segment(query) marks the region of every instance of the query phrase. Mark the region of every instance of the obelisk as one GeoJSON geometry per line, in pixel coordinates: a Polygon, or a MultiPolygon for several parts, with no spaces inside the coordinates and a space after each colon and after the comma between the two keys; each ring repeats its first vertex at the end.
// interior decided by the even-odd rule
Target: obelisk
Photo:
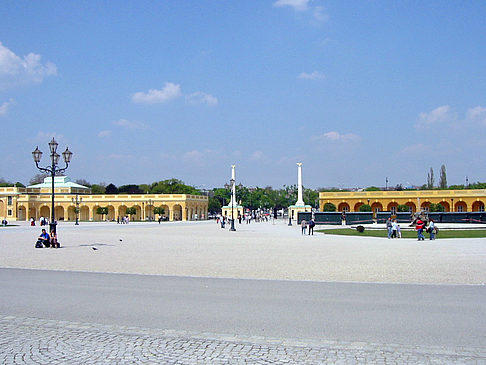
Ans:
{"type": "Polygon", "coordinates": [[[303,193],[302,174],[302,163],[297,163],[298,169],[298,194],[297,201],[295,204],[296,207],[303,206],[305,205],[303,199],[303,193]]]}

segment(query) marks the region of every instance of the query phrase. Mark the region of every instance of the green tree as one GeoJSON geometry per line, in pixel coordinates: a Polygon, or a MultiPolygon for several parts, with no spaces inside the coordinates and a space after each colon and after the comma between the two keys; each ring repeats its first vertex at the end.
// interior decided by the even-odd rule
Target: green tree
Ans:
{"type": "Polygon", "coordinates": [[[432,212],[444,212],[445,210],[444,206],[443,206],[440,204],[431,203],[429,207],[429,211],[432,212]]]}
{"type": "Polygon", "coordinates": [[[427,189],[433,189],[434,187],[435,181],[433,168],[431,167],[427,177],[427,189]]]}
{"type": "Polygon", "coordinates": [[[441,168],[440,173],[439,184],[439,188],[443,189],[447,189],[447,184],[446,169],[445,165],[442,165],[441,168]]]}
{"type": "Polygon", "coordinates": [[[101,183],[99,184],[93,184],[91,187],[92,194],[105,194],[105,186],[101,183]]]}
{"type": "Polygon", "coordinates": [[[140,194],[145,192],[141,190],[138,185],[134,184],[130,184],[128,185],[123,185],[119,187],[118,188],[118,193],[121,194],[125,193],[126,194],[140,194]]]}
{"type": "Polygon", "coordinates": [[[381,189],[375,186],[372,186],[365,188],[364,191],[380,191],[381,189]]]}
{"type": "Polygon", "coordinates": [[[410,211],[409,206],[408,206],[404,204],[400,204],[399,206],[398,204],[397,211],[400,212],[408,212],[410,211]]]}
{"type": "Polygon", "coordinates": [[[118,194],[119,192],[117,187],[112,183],[111,183],[107,185],[105,189],[105,193],[108,194],[112,195],[113,194],[118,194]]]}
{"type": "Polygon", "coordinates": [[[308,188],[303,188],[303,199],[305,204],[310,205],[315,208],[318,206],[319,192],[316,190],[308,188]]]}
{"type": "Polygon", "coordinates": [[[218,198],[217,198],[213,196],[208,198],[208,211],[209,213],[214,214],[221,213],[222,209],[222,207],[221,203],[218,198]]]}
{"type": "Polygon", "coordinates": [[[197,195],[201,195],[201,192],[197,189],[195,187],[184,184],[183,181],[176,179],[169,179],[152,183],[151,186],[150,193],[155,194],[180,194],[197,195]]]}
{"type": "Polygon", "coordinates": [[[359,209],[360,212],[370,212],[372,211],[372,207],[368,204],[364,204],[360,206],[359,209]]]}
{"type": "Polygon", "coordinates": [[[214,198],[218,199],[218,202],[219,200],[221,206],[224,206],[228,204],[230,200],[231,194],[230,190],[225,188],[217,188],[213,189],[213,194],[214,198]]]}
{"type": "Polygon", "coordinates": [[[325,203],[323,209],[324,212],[335,212],[337,210],[336,206],[332,203],[325,203]]]}
{"type": "MultiPolygon", "coordinates": [[[[160,216],[160,215],[164,215],[165,213],[165,209],[162,207],[155,207],[153,210],[154,214],[156,214],[160,216]]],[[[133,213],[134,214],[137,212],[133,213]]]]}
{"type": "Polygon", "coordinates": [[[108,207],[98,207],[96,210],[96,214],[102,215],[102,220],[104,220],[104,216],[108,214],[109,210],[108,207]]]}
{"type": "Polygon", "coordinates": [[[126,209],[126,214],[130,215],[131,220],[133,218],[131,217],[137,213],[137,211],[136,207],[130,207],[126,209]]]}

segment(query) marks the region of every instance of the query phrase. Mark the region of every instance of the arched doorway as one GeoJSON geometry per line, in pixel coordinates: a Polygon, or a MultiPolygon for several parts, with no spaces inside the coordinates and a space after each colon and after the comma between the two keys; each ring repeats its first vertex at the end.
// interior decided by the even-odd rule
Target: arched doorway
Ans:
{"type": "Polygon", "coordinates": [[[112,221],[116,220],[115,212],[115,208],[111,205],[107,206],[108,209],[108,213],[106,217],[107,220],[112,221]]]}
{"type": "Polygon", "coordinates": [[[354,208],[354,212],[359,212],[359,208],[364,204],[361,202],[359,202],[355,204],[354,208]]]}
{"type": "Polygon", "coordinates": [[[120,218],[120,219],[126,216],[127,215],[126,213],[127,207],[128,206],[122,205],[118,207],[118,215],[120,218]]]}
{"type": "Polygon", "coordinates": [[[430,209],[430,202],[423,202],[421,205],[421,209],[425,211],[429,211],[430,209]]]}
{"type": "Polygon", "coordinates": [[[98,214],[97,211],[99,207],[100,209],[100,206],[99,205],[95,205],[93,208],[93,220],[96,221],[102,221],[103,216],[102,214],[98,214]]]}
{"type": "Polygon", "coordinates": [[[68,220],[71,221],[75,221],[76,219],[76,213],[75,211],[76,207],[74,206],[69,206],[68,211],[68,220]]]}
{"type": "Polygon", "coordinates": [[[338,211],[341,212],[348,212],[350,211],[350,207],[348,203],[343,203],[343,202],[338,205],[338,211]]]}
{"type": "Polygon", "coordinates": [[[89,221],[89,210],[88,206],[81,206],[80,208],[79,219],[83,221],[89,221]]]}
{"type": "Polygon", "coordinates": [[[55,219],[58,221],[64,221],[64,208],[61,206],[56,206],[55,209],[55,219]]]}
{"type": "Polygon", "coordinates": [[[458,212],[467,212],[467,204],[465,202],[461,201],[460,201],[455,204],[455,211],[458,212]]]}
{"type": "Polygon", "coordinates": [[[477,201],[472,204],[472,211],[475,212],[484,212],[485,210],[485,204],[481,201],[477,201]]]}
{"type": "Polygon", "coordinates": [[[396,202],[390,202],[387,207],[387,211],[391,212],[391,215],[396,215],[398,208],[398,203],[396,202]]]}
{"type": "Polygon", "coordinates": [[[446,212],[450,212],[450,204],[446,201],[442,201],[438,203],[440,204],[440,205],[444,207],[444,211],[446,212]]]}
{"type": "Polygon", "coordinates": [[[132,206],[136,209],[136,213],[131,217],[131,219],[135,220],[139,220],[138,221],[142,219],[142,208],[138,205],[137,205],[132,206]]]}
{"type": "Polygon", "coordinates": [[[18,211],[18,220],[23,221],[25,221],[27,218],[26,212],[26,208],[23,206],[19,206],[18,211]]]}
{"type": "Polygon", "coordinates": [[[45,205],[40,208],[40,216],[46,218],[48,218],[50,221],[50,208],[47,206],[45,205]]]}
{"type": "Polygon", "coordinates": [[[182,206],[178,204],[175,204],[173,208],[173,219],[174,221],[178,221],[182,220],[182,206]]]}
{"type": "Polygon", "coordinates": [[[164,212],[163,214],[157,214],[156,220],[157,219],[162,218],[164,220],[168,220],[170,216],[170,213],[169,206],[165,205],[162,205],[158,207],[161,208],[165,211],[164,212]]]}
{"type": "Polygon", "coordinates": [[[406,202],[405,205],[409,207],[409,210],[411,213],[415,213],[416,211],[416,205],[412,202],[406,202]]]}

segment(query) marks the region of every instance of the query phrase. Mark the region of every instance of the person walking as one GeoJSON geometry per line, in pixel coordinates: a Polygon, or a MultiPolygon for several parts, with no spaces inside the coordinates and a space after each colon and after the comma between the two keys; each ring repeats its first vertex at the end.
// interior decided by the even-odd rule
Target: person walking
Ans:
{"type": "Polygon", "coordinates": [[[391,238],[397,238],[398,236],[398,224],[396,220],[393,220],[391,230],[392,234],[391,232],[391,238]]]}
{"type": "Polygon", "coordinates": [[[425,237],[424,237],[423,233],[424,225],[425,225],[421,218],[419,217],[416,222],[416,226],[415,228],[417,232],[417,237],[419,241],[421,240],[423,241],[425,237]]]}
{"type": "Polygon", "coordinates": [[[302,235],[305,235],[306,233],[307,226],[307,222],[304,220],[302,220],[301,225],[302,235]]]}

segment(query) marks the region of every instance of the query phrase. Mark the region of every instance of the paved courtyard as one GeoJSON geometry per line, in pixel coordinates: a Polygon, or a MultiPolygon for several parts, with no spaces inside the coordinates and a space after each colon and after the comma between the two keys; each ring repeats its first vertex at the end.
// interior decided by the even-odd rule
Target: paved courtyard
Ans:
{"type": "Polygon", "coordinates": [[[59,225],[59,237],[63,247],[59,250],[49,249],[32,249],[41,227],[20,226],[0,229],[0,267],[5,267],[128,273],[187,276],[325,281],[452,284],[486,284],[486,239],[449,239],[421,242],[411,239],[394,239],[326,235],[317,233],[312,236],[302,236],[298,226],[288,227],[286,221],[268,222],[236,225],[237,232],[222,229],[213,221],[203,222],[137,223],[122,226],[115,223],[82,223],[78,226],[66,222],[59,225]]]}
{"type": "Polygon", "coordinates": [[[136,327],[110,326],[87,323],[48,320],[33,318],[22,318],[11,316],[0,316],[0,325],[2,329],[0,336],[0,361],[4,364],[96,364],[106,363],[127,364],[296,364],[429,364],[486,364],[486,351],[472,348],[449,348],[418,346],[406,346],[394,344],[380,344],[360,342],[302,340],[285,340],[281,339],[165,330],[158,330],[136,327]]]}
{"type": "MultiPolygon", "coordinates": [[[[486,239],[452,239],[420,242],[410,239],[392,240],[377,238],[351,237],[326,235],[302,236],[299,227],[288,227],[284,220],[237,225],[237,233],[222,229],[214,222],[132,223],[125,225],[110,223],[83,223],[79,226],[62,222],[58,228],[62,249],[33,249],[34,241],[41,228],[24,225],[0,229],[0,267],[58,270],[224,278],[248,278],[272,280],[442,284],[463,284],[483,286],[486,281],[486,239]]],[[[331,364],[417,364],[486,364],[486,347],[468,347],[412,345],[350,341],[346,339],[329,339],[279,338],[153,328],[114,325],[30,316],[16,316],[4,311],[0,316],[0,362],[7,364],[97,364],[102,363],[235,364],[246,363],[257,364],[284,363],[331,364]]]]}

